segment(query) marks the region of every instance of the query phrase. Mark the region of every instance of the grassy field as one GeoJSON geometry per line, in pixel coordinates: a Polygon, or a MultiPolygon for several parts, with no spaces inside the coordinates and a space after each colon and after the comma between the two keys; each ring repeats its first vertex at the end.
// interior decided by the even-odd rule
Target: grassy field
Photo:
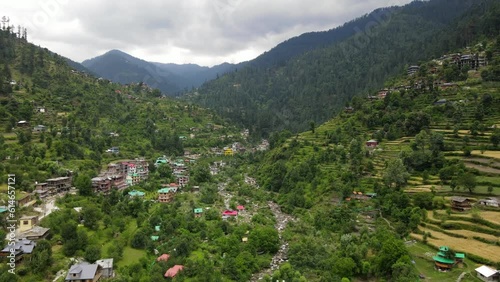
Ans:
{"type": "MultiPolygon", "coordinates": [[[[493,211],[481,211],[479,214],[481,218],[482,218],[495,224],[499,224],[500,226],[500,210],[499,212],[493,211]]],[[[466,214],[460,214],[459,216],[472,218],[472,214],[468,213],[466,214]]]]}
{"type": "Polygon", "coordinates": [[[478,150],[475,150],[471,152],[472,155],[479,156],[494,158],[496,159],[500,159],[500,151],[484,151],[482,154],[482,152],[478,150]]]}
{"type": "Polygon", "coordinates": [[[123,259],[116,263],[117,267],[122,267],[131,265],[131,264],[139,262],[140,258],[144,257],[146,255],[146,251],[142,250],[135,249],[128,246],[127,245],[124,249],[123,254],[123,259]]]}
{"type": "Polygon", "coordinates": [[[479,266],[472,262],[466,259],[464,264],[464,268],[456,268],[449,272],[440,272],[434,269],[434,265],[432,257],[436,252],[436,250],[424,244],[418,242],[418,243],[407,246],[407,247],[411,254],[412,258],[415,262],[415,266],[419,273],[424,275],[426,278],[419,281],[423,281],[455,282],[460,275],[464,272],[468,273],[462,281],[465,282],[469,282],[482,281],[475,277],[475,273],[474,269],[479,266]]]}

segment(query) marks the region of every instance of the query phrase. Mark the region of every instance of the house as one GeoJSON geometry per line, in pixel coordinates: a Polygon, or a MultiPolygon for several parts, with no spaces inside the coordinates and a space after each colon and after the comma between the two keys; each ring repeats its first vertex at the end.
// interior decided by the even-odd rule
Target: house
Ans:
{"type": "Polygon", "coordinates": [[[229,210],[225,210],[222,214],[224,216],[234,217],[238,215],[238,211],[229,210]]]}
{"type": "Polygon", "coordinates": [[[197,217],[201,217],[203,213],[203,209],[201,208],[195,208],[194,211],[194,216],[197,217]]]}
{"type": "Polygon", "coordinates": [[[344,110],[345,113],[350,113],[354,112],[354,108],[350,106],[349,107],[345,107],[344,110]]]}
{"type": "Polygon", "coordinates": [[[476,273],[477,273],[477,277],[483,281],[488,282],[500,281],[500,272],[497,270],[496,270],[484,265],[482,265],[482,266],[475,269],[476,273]]]}
{"type": "Polygon", "coordinates": [[[441,99],[439,100],[435,102],[434,101],[434,105],[443,105],[447,103],[447,100],[445,99],[441,99]]]}
{"type": "Polygon", "coordinates": [[[29,126],[29,122],[25,120],[20,120],[22,121],[18,121],[17,126],[20,127],[27,127],[29,126]]]}
{"type": "Polygon", "coordinates": [[[407,72],[408,76],[411,76],[417,73],[420,69],[420,67],[415,65],[413,65],[408,67],[407,72]]]}
{"type": "Polygon", "coordinates": [[[384,89],[380,90],[377,94],[377,98],[379,99],[383,99],[389,94],[389,90],[387,89],[384,89]]]}
{"type": "Polygon", "coordinates": [[[164,277],[169,278],[169,277],[172,278],[176,276],[179,272],[183,270],[184,266],[182,265],[174,265],[174,266],[167,270],[167,271],[164,275],[164,277]]]}
{"type": "Polygon", "coordinates": [[[158,202],[163,203],[168,203],[172,201],[174,197],[174,195],[177,191],[177,187],[175,186],[170,186],[172,187],[163,188],[159,190],[158,191],[158,202]]]}
{"type": "Polygon", "coordinates": [[[28,255],[28,256],[32,254],[35,247],[36,247],[36,243],[34,241],[26,239],[21,239],[23,240],[18,240],[14,242],[14,246],[8,245],[5,246],[0,252],[0,257],[10,257],[14,253],[16,263],[22,260],[28,255]],[[13,250],[14,252],[10,252],[13,250]]]}
{"type": "Polygon", "coordinates": [[[102,278],[110,278],[114,277],[113,264],[113,258],[107,258],[109,259],[104,259],[98,260],[94,263],[98,264],[101,267],[102,271],[102,278]]]}
{"type": "Polygon", "coordinates": [[[159,240],[159,236],[156,236],[154,235],[150,237],[152,241],[158,241],[159,240]]]}
{"type": "Polygon", "coordinates": [[[165,165],[164,164],[166,165],[169,164],[168,158],[167,160],[165,157],[159,157],[155,162],[155,167],[157,167],[161,165],[165,165]]]}
{"type": "Polygon", "coordinates": [[[166,254],[162,254],[162,255],[158,257],[156,261],[158,262],[162,261],[167,262],[170,257],[170,255],[166,254]]]}
{"type": "Polygon", "coordinates": [[[492,207],[500,207],[500,200],[497,198],[496,198],[488,197],[490,198],[480,199],[477,204],[480,205],[492,207]]]}
{"type": "Polygon", "coordinates": [[[238,205],[237,208],[238,212],[244,211],[245,209],[245,207],[241,205],[238,205]]]}
{"type": "Polygon", "coordinates": [[[135,190],[131,190],[133,191],[128,192],[128,195],[131,197],[142,197],[146,194],[143,192],[135,190]]]}
{"type": "Polygon", "coordinates": [[[227,156],[233,156],[234,154],[234,152],[232,148],[224,148],[224,155],[227,156]]]}
{"type": "Polygon", "coordinates": [[[366,143],[365,143],[367,147],[374,148],[378,146],[378,141],[371,139],[373,140],[366,141],[366,143]]]}
{"type": "Polygon", "coordinates": [[[364,194],[361,192],[353,191],[353,193],[351,197],[352,198],[358,200],[368,200],[372,197],[368,197],[370,196],[364,194]]]}
{"type": "Polygon", "coordinates": [[[38,125],[34,127],[33,130],[35,132],[45,132],[46,130],[46,126],[42,125],[38,125]]]}
{"type": "Polygon", "coordinates": [[[17,238],[25,238],[29,240],[36,241],[44,239],[47,239],[50,233],[50,229],[39,226],[33,226],[32,228],[25,231],[18,231],[17,236],[17,238]]]}
{"type": "Polygon", "coordinates": [[[52,194],[60,193],[62,192],[69,191],[71,187],[71,183],[72,179],[71,177],[59,177],[55,178],[47,179],[46,182],[48,186],[49,193],[52,194]]]}
{"type": "Polygon", "coordinates": [[[451,269],[454,265],[455,264],[455,260],[451,258],[450,257],[450,251],[448,247],[447,246],[444,246],[440,247],[438,252],[436,256],[432,256],[435,263],[435,267],[438,269],[443,270],[447,270],[451,269]]]}
{"type": "Polygon", "coordinates": [[[115,153],[113,154],[119,153],[119,148],[117,147],[112,147],[106,150],[107,153],[115,153]]]}
{"type": "Polygon", "coordinates": [[[187,185],[189,181],[189,176],[185,175],[176,175],[177,182],[179,186],[183,187],[187,185]]]}
{"type": "Polygon", "coordinates": [[[193,186],[191,190],[193,191],[191,192],[200,192],[200,186],[193,186]]]}
{"type": "Polygon", "coordinates": [[[36,216],[24,216],[20,218],[20,220],[19,231],[22,232],[33,228],[34,226],[38,224],[38,216],[34,215],[36,216]]]}
{"type": "Polygon", "coordinates": [[[471,209],[472,207],[472,202],[469,198],[455,196],[451,198],[451,208],[460,211],[466,211],[471,209]]]}
{"type": "Polygon", "coordinates": [[[16,194],[16,196],[17,206],[20,207],[28,205],[29,203],[33,201],[33,194],[22,191],[16,194]]]}
{"type": "Polygon", "coordinates": [[[158,226],[155,226],[155,231],[158,232],[161,230],[161,226],[160,225],[156,225],[158,226]]]}
{"type": "Polygon", "coordinates": [[[102,274],[102,269],[100,265],[96,264],[80,263],[81,264],[76,264],[71,267],[68,272],[65,281],[84,282],[93,282],[97,281],[101,278],[102,274]]]}

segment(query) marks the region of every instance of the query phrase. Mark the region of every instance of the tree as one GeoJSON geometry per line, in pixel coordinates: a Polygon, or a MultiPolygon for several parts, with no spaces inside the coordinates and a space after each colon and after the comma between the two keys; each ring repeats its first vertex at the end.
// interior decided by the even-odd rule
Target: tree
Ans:
{"type": "Polygon", "coordinates": [[[84,174],[79,174],[76,178],[74,182],[75,187],[79,190],[81,196],[88,196],[92,195],[92,183],[91,179],[88,175],[84,174]]]}
{"type": "Polygon", "coordinates": [[[201,165],[198,165],[192,170],[191,175],[193,179],[196,183],[202,183],[209,182],[211,178],[211,176],[210,171],[208,166],[199,164],[201,165]]]}
{"type": "Polygon", "coordinates": [[[84,206],[81,211],[81,214],[83,221],[84,226],[88,228],[93,230],[97,230],[99,226],[99,221],[101,217],[101,215],[97,207],[92,205],[93,206],[84,206]]]}
{"type": "Polygon", "coordinates": [[[419,207],[423,209],[431,210],[433,206],[433,194],[431,193],[416,193],[413,197],[413,201],[414,205],[419,207]]]}
{"type": "Polygon", "coordinates": [[[134,235],[131,242],[131,245],[133,248],[142,249],[146,247],[148,238],[147,237],[147,236],[143,229],[138,229],[134,235]]]}
{"type": "Polygon", "coordinates": [[[409,180],[410,175],[407,171],[401,159],[390,160],[383,176],[384,183],[391,188],[394,184],[396,188],[400,188],[404,186],[407,182],[408,178],[409,180]]]}
{"type": "Polygon", "coordinates": [[[249,234],[249,241],[252,246],[259,252],[274,253],[278,251],[279,247],[279,241],[280,243],[279,235],[277,230],[271,227],[257,227],[249,234]]]}
{"type": "Polygon", "coordinates": [[[468,190],[469,190],[470,193],[473,193],[477,185],[476,177],[471,173],[469,172],[467,172],[458,177],[458,181],[459,185],[463,187],[468,190]]]}
{"type": "Polygon", "coordinates": [[[382,275],[390,275],[393,270],[393,265],[403,256],[408,254],[408,252],[402,241],[397,239],[393,237],[389,237],[382,243],[382,247],[375,260],[378,272],[382,275]]]}
{"type": "Polygon", "coordinates": [[[85,249],[84,258],[87,262],[88,262],[92,264],[99,259],[100,259],[101,255],[101,250],[100,246],[96,245],[90,245],[85,249]]]}
{"type": "Polygon", "coordinates": [[[29,265],[30,268],[33,273],[45,273],[52,264],[52,251],[50,243],[46,240],[40,240],[37,245],[33,252],[29,265]]]}

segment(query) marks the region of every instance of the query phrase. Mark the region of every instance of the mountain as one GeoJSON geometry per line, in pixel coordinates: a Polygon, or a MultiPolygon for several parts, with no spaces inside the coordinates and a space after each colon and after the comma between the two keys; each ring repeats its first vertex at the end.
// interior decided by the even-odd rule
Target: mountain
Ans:
{"type": "Polygon", "coordinates": [[[150,62],[137,58],[118,50],[112,50],[102,55],[82,62],[82,65],[102,77],[118,83],[126,84],[143,82],[152,87],[159,89],[168,95],[176,95],[183,91],[196,87],[207,81],[234,70],[240,66],[226,63],[212,67],[204,67],[193,64],[184,64],[186,65],[157,63],[150,62]]]}
{"type": "MultiPolygon", "coordinates": [[[[162,155],[182,155],[185,149],[203,150],[203,146],[212,147],[222,141],[212,127],[224,128],[224,135],[229,131],[234,136],[239,136],[236,131],[211,111],[168,97],[163,97],[159,91],[144,84],[132,84],[125,86],[95,77],[79,65],[49,50],[37,47],[7,30],[0,30],[0,82],[0,128],[0,172],[6,173],[6,169],[19,176],[16,189],[31,191],[34,182],[65,174],[67,170],[94,175],[100,167],[115,158],[134,158],[140,155],[152,159],[162,155]],[[192,127],[197,129],[197,139],[190,138],[181,142],[179,136],[190,136],[192,127]],[[111,155],[104,152],[111,147],[120,147],[120,155],[111,155]]],[[[146,64],[130,57],[129,61],[138,64],[146,64]]],[[[113,57],[126,57],[115,51],[113,57]]]]}
{"type": "MultiPolygon", "coordinates": [[[[451,49],[463,47],[482,34],[495,32],[497,1],[432,0],[430,1],[415,1],[403,7],[380,9],[334,30],[314,35],[304,35],[303,39],[298,38],[291,40],[268,54],[284,54],[291,42],[306,41],[307,37],[324,35],[326,37],[338,34],[338,41],[330,37],[332,42],[297,55],[299,48],[294,49],[282,59],[277,55],[274,63],[262,65],[262,59],[251,60],[247,66],[204,85],[197,91],[188,96],[191,101],[213,109],[226,117],[258,134],[267,135],[274,131],[286,129],[296,132],[308,129],[312,123],[320,123],[325,121],[336,113],[355,95],[366,95],[370,91],[383,87],[384,81],[390,77],[405,72],[408,65],[418,64],[420,60],[433,56],[439,56],[451,49]],[[484,29],[485,24],[493,25],[491,29],[484,29]]],[[[326,38],[315,42],[328,42],[326,38]]]]}
{"type": "MultiPolygon", "coordinates": [[[[341,281],[340,277],[358,277],[363,280],[386,277],[390,281],[418,281],[418,276],[433,277],[439,272],[433,268],[434,262],[424,258],[426,252],[435,252],[444,244],[458,253],[466,253],[470,263],[478,264],[497,265],[500,248],[491,241],[479,239],[491,235],[498,236],[499,223],[492,220],[500,215],[498,208],[492,209],[486,206],[485,198],[500,195],[499,170],[500,118],[500,34],[482,37],[468,47],[451,50],[438,59],[429,58],[420,63],[418,72],[411,74],[404,73],[385,82],[386,90],[370,92],[370,97],[356,97],[349,101],[351,106],[323,124],[311,127],[308,131],[296,134],[284,131],[273,134],[270,139],[271,150],[257,161],[257,181],[263,188],[274,192],[283,212],[300,216],[303,220],[287,232],[289,245],[288,260],[292,269],[307,277],[307,281],[341,281]],[[455,64],[456,54],[479,54],[478,58],[488,57],[488,64],[479,64],[465,55],[455,64]],[[406,241],[387,243],[386,238],[392,234],[406,241]],[[461,199],[479,203],[470,211],[471,203],[460,206],[461,199]],[[398,252],[387,251],[397,245],[398,252]],[[492,248],[494,252],[484,252],[480,250],[492,248]],[[417,265],[428,265],[429,269],[425,270],[417,265]],[[475,213],[475,218],[463,219],[475,213]]],[[[457,275],[450,272],[439,277],[439,281],[454,280],[457,275]]],[[[494,25],[478,23],[486,34],[494,25]]]]}

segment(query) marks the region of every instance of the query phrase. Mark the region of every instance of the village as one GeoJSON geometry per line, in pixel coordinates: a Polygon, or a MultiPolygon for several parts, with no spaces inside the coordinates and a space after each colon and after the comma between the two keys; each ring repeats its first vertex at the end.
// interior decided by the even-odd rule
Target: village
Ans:
{"type": "MultiPolygon", "coordinates": [[[[162,155],[153,161],[139,158],[109,163],[97,176],[91,179],[91,190],[94,195],[108,195],[114,191],[125,193],[131,199],[136,198],[145,201],[151,201],[160,205],[168,204],[173,202],[177,194],[188,193],[198,194],[203,190],[203,186],[197,185],[190,185],[190,169],[203,156],[186,151],[184,156],[170,158],[162,155]],[[174,181],[161,184],[155,193],[150,193],[136,187],[147,181],[150,175],[150,163],[157,169],[164,166],[170,171],[174,181]]],[[[36,248],[38,241],[52,238],[50,228],[40,227],[40,222],[43,218],[60,209],[55,203],[58,198],[74,195],[78,195],[78,191],[73,185],[73,172],[67,170],[67,176],[46,179],[44,182],[36,182],[32,193],[23,192],[17,195],[16,206],[31,211],[20,216],[18,226],[16,230],[15,257],[16,265],[31,260],[31,256],[36,248]]],[[[60,271],[56,279],[65,277],[64,281],[94,281],[115,276],[113,258],[102,258],[92,263],[86,262],[80,258],[75,258],[74,262],[69,269],[60,271]]],[[[220,211],[220,218],[225,221],[249,223],[255,212],[259,209],[258,204],[248,209],[243,205],[232,206],[234,191],[224,189],[228,184],[228,179],[219,185],[218,192],[224,200],[224,205],[220,211]]],[[[235,155],[244,153],[247,149],[237,142],[223,148],[211,148],[209,156],[221,159],[211,162],[208,168],[210,175],[215,176],[221,173],[235,155]]],[[[269,202],[269,206],[278,219],[276,229],[282,232],[290,218],[281,214],[275,203],[269,202]]],[[[275,257],[266,273],[270,273],[286,260],[286,244],[284,241],[279,253],[275,257]]],[[[176,265],[165,271],[164,278],[174,278],[179,271],[183,271],[184,265],[176,265]]],[[[197,207],[191,210],[193,218],[200,218],[212,207],[197,207]]],[[[255,179],[245,174],[243,182],[251,187],[258,188],[255,179]]],[[[154,234],[150,236],[151,242],[159,241],[162,226],[157,225],[154,234]]],[[[268,149],[269,144],[267,140],[263,140],[261,144],[251,150],[263,151],[268,149]]],[[[5,246],[0,252],[0,257],[8,257],[11,253],[9,246],[5,246]]],[[[170,254],[161,254],[155,262],[167,262],[170,254]]],[[[119,153],[118,148],[115,147],[107,151],[111,153],[119,153]]],[[[0,215],[8,211],[6,207],[0,207],[0,215]]],[[[75,207],[74,211],[81,213],[83,207],[75,207]]],[[[241,239],[243,243],[248,242],[248,236],[241,239]]],[[[241,135],[248,134],[248,130],[241,135]]]]}

